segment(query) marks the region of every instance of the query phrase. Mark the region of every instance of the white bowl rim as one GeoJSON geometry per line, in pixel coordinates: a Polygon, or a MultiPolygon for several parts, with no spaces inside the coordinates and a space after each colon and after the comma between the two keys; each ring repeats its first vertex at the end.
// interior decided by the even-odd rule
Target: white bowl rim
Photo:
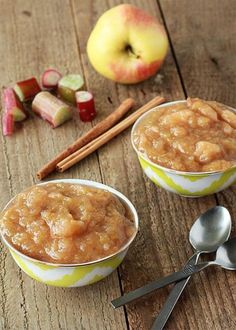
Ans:
{"type": "MultiPolygon", "coordinates": [[[[160,165],[153,162],[146,156],[137,149],[134,143],[133,138],[134,132],[137,126],[144,118],[146,116],[150,113],[158,110],[158,109],[166,107],[172,105],[181,103],[185,103],[188,101],[184,100],[175,100],[177,101],[173,101],[162,104],[151,109],[146,112],[137,119],[134,124],[131,131],[131,143],[134,149],[138,156],[142,158],[153,166],[164,171],[179,175],[186,176],[204,176],[215,175],[225,173],[232,170],[236,168],[236,165],[229,168],[225,170],[219,171],[199,172],[190,172],[171,169],[160,165]]],[[[223,104],[225,106],[234,112],[236,112],[236,109],[227,105],[223,104]]]]}
{"type": "MultiPolygon", "coordinates": [[[[135,238],[137,234],[139,226],[139,221],[137,212],[134,206],[127,197],[120,192],[113,188],[105,184],[90,180],[78,179],[57,179],[55,180],[54,179],[36,184],[32,186],[37,186],[44,185],[50,183],[67,183],[84,185],[104,190],[108,191],[115,195],[127,205],[133,216],[136,231],[133,235],[124,246],[123,246],[116,252],[108,256],[99,259],[84,263],[66,264],[55,263],[47,262],[30,257],[19,251],[12,245],[7,240],[4,236],[0,230],[0,235],[3,241],[8,248],[13,251],[18,255],[30,261],[54,267],[71,267],[86,266],[100,263],[100,262],[108,260],[118,255],[128,249],[131,244],[135,238]]],[[[3,209],[3,212],[11,202],[15,199],[16,195],[7,203],[3,209]]]]}

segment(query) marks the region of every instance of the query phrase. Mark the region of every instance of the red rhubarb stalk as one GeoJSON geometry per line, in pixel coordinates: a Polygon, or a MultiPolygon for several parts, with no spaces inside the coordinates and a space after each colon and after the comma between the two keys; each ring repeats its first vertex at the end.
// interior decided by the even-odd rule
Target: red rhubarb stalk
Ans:
{"type": "Polygon", "coordinates": [[[13,114],[13,120],[16,121],[21,121],[25,119],[26,118],[26,114],[23,107],[22,103],[19,100],[17,96],[12,88],[6,88],[4,89],[3,90],[2,97],[2,101],[3,111],[11,114],[12,116],[13,114]]]}
{"type": "Polygon", "coordinates": [[[8,112],[4,112],[3,115],[2,119],[3,129],[3,135],[6,136],[12,135],[14,130],[14,121],[13,116],[12,114],[8,112]]]}
{"type": "Polygon", "coordinates": [[[21,101],[23,102],[33,98],[33,97],[41,91],[41,89],[35,77],[32,78],[28,79],[23,81],[17,82],[14,88],[15,91],[20,100],[21,101]]]}
{"type": "Polygon", "coordinates": [[[93,95],[89,92],[85,91],[79,91],[75,93],[76,99],[76,103],[77,107],[80,117],[81,120],[85,122],[89,122],[93,120],[95,118],[96,114],[95,106],[94,101],[93,95]]]}

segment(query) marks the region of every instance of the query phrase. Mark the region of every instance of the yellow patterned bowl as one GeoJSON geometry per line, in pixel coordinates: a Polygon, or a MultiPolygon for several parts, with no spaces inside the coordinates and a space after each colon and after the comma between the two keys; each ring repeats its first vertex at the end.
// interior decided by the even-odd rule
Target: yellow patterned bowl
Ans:
{"type": "MultiPolygon", "coordinates": [[[[211,172],[184,172],[166,168],[156,164],[151,161],[135,147],[133,139],[133,135],[136,128],[149,113],[175,104],[186,103],[185,99],[180,101],[169,102],[151,109],[140,117],[133,126],[131,134],[131,139],[132,145],[136,153],[137,153],[140,164],[145,174],[158,186],[163,188],[168,191],[172,192],[185,197],[200,197],[216,193],[228,187],[234,183],[236,183],[236,166],[225,171],[211,172]]],[[[236,110],[228,106],[228,108],[236,112],[236,110]]]]}
{"type": "MultiPolygon", "coordinates": [[[[60,287],[80,287],[94,283],[103,279],[114,271],[120,264],[123,260],[128,250],[138,231],[138,215],[132,203],[122,194],[116,190],[106,185],[92,181],[76,179],[63,179],[61,180],[54,180],[48,182],[63,182],[75,184],[85,185],[106,190],[118,197],[130,210],[133,216],[136,228],[136,232],[126,244],[118,251],[114,254],[104,258],[94,261],[82,264],[54,264],[41,261],[31,258],[18,251],[1,235],[3,241],[8,248],[13,258],[19,267],[28,275],[32,278],[40,282],[50,285],[60,287]]],[[[46,184],[47,182],[38,184],[41,185],[46,184]]],[[[5,208],[9,205],[10,201],[5,208]]]]}

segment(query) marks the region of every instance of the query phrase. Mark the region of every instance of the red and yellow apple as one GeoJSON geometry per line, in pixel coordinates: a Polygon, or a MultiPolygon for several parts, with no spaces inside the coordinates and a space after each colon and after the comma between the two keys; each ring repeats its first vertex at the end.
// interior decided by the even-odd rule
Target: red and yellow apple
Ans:
{"type": "Polygon", "coordinates": [[[164,29],[157,19],[140,9],[130,4],[121,4],[105,12],[99,19],[90,35],[87,45],[87,51],[89,59],[94,68],[101,74],[106,77],[117,82],[127,84],[140,82],[154,75],[158,70],[162,64],[168,49],[168,39],[164,29]]]}

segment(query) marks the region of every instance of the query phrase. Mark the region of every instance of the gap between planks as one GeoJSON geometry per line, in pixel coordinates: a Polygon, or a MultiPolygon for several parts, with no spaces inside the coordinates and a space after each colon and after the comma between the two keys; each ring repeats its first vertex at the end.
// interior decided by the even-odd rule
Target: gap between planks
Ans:
{"type": "MultiPolygon", "coordinates": [[[[167,34],[169,42],[170,47],[170,51],[172,55],[180,81],[185,97],[186,98],[188,97],[188,93],[186,88],[185,85],[184,80],[178,61],[176,53],[174,47],[171,37],[169,29],[165,19],[164,13],[161,6],[160,0],[156,0],[157,2],[157,6],[158,6],[165,30],[167,34]]],[[[219,205],[219,201],[217,195],[218,194],[214,194],[215,202],[216,200],[216,205],[219,205]]]]}
{"type": "MultiPolygon", "coordinates": [[[[84,65],[81,54],[81,48],[79,40],[79,37],[76,25],[75,16],[75,11],[73,5],[73,1],[71,0],[69,0],[70,4],[71,13],[72,17],[72,23],[73,25],[76,38],[76,42],[78,49],[78,55],[80,60],[82,71],[82,72],[85,82],[86,89],[88,89],[89,84],[87,80],[87,77],[85,73],[84,65]]],[[[102,183],[106,184],[105,183],[104,181],[105,181],[101,167],[98,150],[95,151],[99,169],[99,171],[102,183]]],[[[120,273],[118,268],[117,271],[116,269],[119,284],[120,292],[121,295],[125,294],[124,293],[122,286],[120,273]]],[[[123,308],[126,325],[128,330],[130,329],[126,307],[125,305],[123,308]]],[[[110,100],[110,98],[108,98],[109,103],[113,103],[110,100]]],[[[94,126],[93,121],[91,124],[92,128],[94,126]]]]}
{"type": "MultiPolygon", "coordinates": [[[[86,76],[82,58],[81,53],[81,48],[79,40],[79,37],[76,25],[75,14],[75,13],[72,0],[69,0],[71,12],[72,18],[72,26],[73,24],[75,34],[77,47],[78,49],[78,53],[79,59],[81,64],[82,74],[84,78],[85,84],[85,88],[88,89],[88,85],[87,76],[86,76]]],[[[99,171],[102,183],[104,183],[104,179],[100,163],[99,158],[98,150],[95,151],[95,152],[99,169],[99,171]]],[[[94,126],[93,122],[91,122],[91,126],[93,127],[94,126]]]]}

